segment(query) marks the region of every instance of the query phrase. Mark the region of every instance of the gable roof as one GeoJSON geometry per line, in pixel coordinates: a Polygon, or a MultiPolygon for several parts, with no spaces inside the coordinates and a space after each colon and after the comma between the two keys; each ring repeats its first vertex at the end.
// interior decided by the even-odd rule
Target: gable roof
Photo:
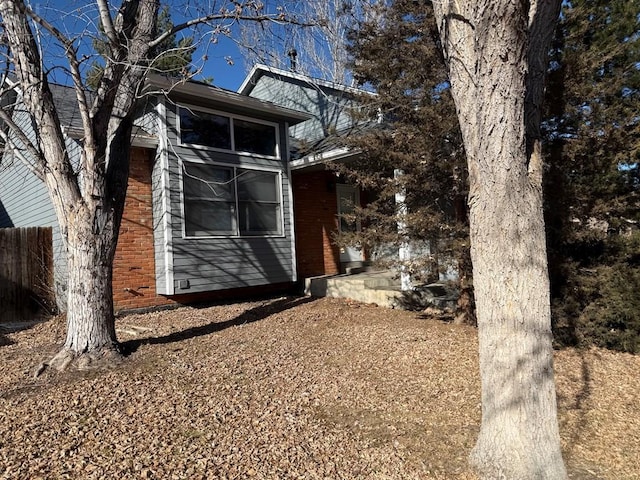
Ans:
{"type": "Polygon", "coordinates": [[[236,92],[242,95],[249,95],[262,75],[269,74],[286,78],[295,81],[314,86],[357,95],[364,93],[369,93],[364,90],[321,79],[317,79],[306,75],[269,66],[262,64],[257,64],[256,63],[236,92]]]}
{"type": "Polygon", "coordinates": [[[379,126],[379,121],[345,121],[343,113],[351,107],[350,102],[356,102],[361,94],[376,96],[376,93],[352,87],[265,65],[256,64],[238,89],[238,94],[266,98],[282,104],[297,105],[297,93],[277,89],[273,90],[264,87],[263,77],[285,84],[293,85],[303,91],[317,91],[331,107],[321,106],[313,102],[299,104],[299,109],[309,112],[311,118],[304,125],[312,125],[320,135],[305,135],[309,132],[297,127],[290,130],[291,138],[291,169],[299,169],[313,167],[332,161],[345,161],[361,154],[360,150],[349,147],[345,138],[379,126]],[[327,119],[330,123],[324,124],[327,119]],[[255,90],[260,84],[261,88],[255,90]],[[339,112],[343,108],[344,112],[339,112]]]}

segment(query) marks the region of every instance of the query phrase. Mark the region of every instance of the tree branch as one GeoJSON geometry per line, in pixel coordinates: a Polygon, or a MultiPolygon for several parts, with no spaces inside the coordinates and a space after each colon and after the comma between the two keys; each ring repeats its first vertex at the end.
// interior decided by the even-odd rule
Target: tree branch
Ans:
{"type": "MultiPolygon", "coordinates": [[[[7,146],[11,146],[14,153],[22,162],[36,177],[42,181],[44,181],[44,175],[43,162],[39,161],[31,162],[23,155],[22,150],[10,137],[3,129],[0,129],[0,135],[7,146]]],[[[7,113],[4,109],[0,109],[0,118],[18,138],[22,144],[33,157],[35,159],[42,159],[42,153],[33,144],[19,127],[15,123],[11,117],[7,113]]]]}
{"type": "Polygon", "coordinates": [[[525,113],[527,155],[529,163],[528,168],[534,183],[541,185],[542,179],[542,154],[540,142],[541,134],[542,104],[544,100],[545,80],[548,63],[548,51],[555,29],[548,26],[555,26],[560,12],[562,0],[532,0],[530,4],[529,17],[528,48],[527,56],[528,66],[528,71],[526,79],[525,113]]]}
{"type": "Polygon", "coordinates": [[[113,21],[110,14],[109,9],[108,3],[104,0],[96,0],[100,16],[100,20],[106,35],[109,40],[109,49],[111,50],[110,54],[113,55],[113,49],[118,47],[118,41],[117,34],[114,27],[113,21]]]}
{"type": "MultiPolygon", "coordinates": [[[[75,205],[81,201],[80,191],[74,171],[69,159],[59,119],[46,76],[42,71],[42,64],[38,47],[29,22],[24,3],[7,0],[0,0],[0,11],[12,56],[17,80],[16,88],[20,91],[21,100],[33,121],[38,144],[38,149],[41,153],[32,160],[38,162],[43,173],[45,182],[58,193],[58,197],[75,205]]],[[[54,205],[59,215],[62,211],[62,201],[55,201],[54,205]]]]}
{"type": "Polygon", "coordinates": [[[315,26],[317,23],[309,22],[300,22],[287,17],[283,14],[271,15],[240,15],[235,12],[212,14],[193,19],[175,26],[171,29],[159,36],[150,43],[150,47],[152,48],[160,44],[171,36],[181,31],[196,25],[207,23],[216,20],[252,21],[255,22],[271,22],[285,24],[290,24],[305,27],[315,26]]]}
{"type": "Polygon", "coordinates": [[[24,6],[25,12],[30,18],[49,32],[65,47],[65,55],[69,63],[71,76],[74,84],[74,88],[79,108],[79,112],[82,119],[85,141],[92,145],[94,142],[94,137],[89,112],[89,107],[86,96],[86,93],[80,70],[80,63],[77,57],[77,49],[72,40],[68,38],[58,29],[27,6],[24,6]]]}

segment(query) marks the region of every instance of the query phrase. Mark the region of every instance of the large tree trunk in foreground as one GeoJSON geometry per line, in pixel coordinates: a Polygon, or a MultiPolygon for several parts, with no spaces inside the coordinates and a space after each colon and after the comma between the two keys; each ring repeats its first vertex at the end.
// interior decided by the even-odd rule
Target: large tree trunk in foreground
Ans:
{"type": "Polygon", "coordinates": [[[99,239],[97,235],[80,234],[75,227],[71,232],[67,248],[68,270],[67,312],[67,335],[64,348],[79,353],[115,348],[116,342],[112,290],[112,266],[113,257],[110,253],[113,249],[109,232],[103,233],[99,239]]]}
{"type": "Polygon", "coordinates": [[[434,5],[444,47],[450,67],[451,88],[456,103],[467,154],[470,179],[470,236],[480,349],[479,353],[482,390],[482,426],[471,460],[483,479],[567,479],[560,449],[553,367],[549,288],[542,202],[542,161],[536,123],[539,127],[539,101],[543,87],[546,46],[538,31],[553,31],[557,2],[553,1],[539,5],[533,2],[482,0],[458,3],[445,0],[434,5]]]}
{"type": "MultiPolygon", "coordinates": [[[[65,343],[61,351],[48,364],[59,370],[64,370],[72,361],[77,368],[88,368],[97,365],[112,364],[119,359],[119,352],[115,329],[112,287],[112,266],[117,243],[121,212],[111,208],[103,209],[101,200],[91,204],[77,205],[73,208],[58,199],[54,198],[54,203],[57,209],[63,212],[59,217],[61,221],[61,231],[65,240],[67,259],[67,330],[65,343]]],[[[126,190],[118,192],[117,197],[124,196],[126,190]]]]}
{"type": "MultiPolygon", "coordinates": [[[[115,329],[112,283],[112,268],[127,190],[130,155],[129,137],[131,129],[129,119],[119,121],[119,127],[111,138],[107,152],[111,168],[107,173],[103,195],[88,199],[79,205],[73,205],[62,196],[51,196],[57,211],[62,233],[65,240],[67,259],[67,335],[63,350],[49,363],[59,369],[64,369],[71,362],[77,359],[80,369],[92,363],[111,363],[118,358],[119,352],[115,329]]],[[[85,147],[83,153],[85,157],[92,155],[92,150],[85,147]]]]}

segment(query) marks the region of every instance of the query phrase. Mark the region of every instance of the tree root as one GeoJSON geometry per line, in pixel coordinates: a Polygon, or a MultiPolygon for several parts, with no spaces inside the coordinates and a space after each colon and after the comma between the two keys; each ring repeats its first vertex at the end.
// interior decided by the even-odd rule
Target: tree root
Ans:
{"type": "Polygon", "coordinates": [[[48,369],[52,369],[60,373],[67,371],[70,368],[77,371],[82,371],[108,369],[115,367],[121,364],[123,359],[122,355],[116,347],[105,347],[89,352],[77,353],[68,348],[64,348],[60,351],[51,359],[38,365],[34,372],[34,379],[43,374],[48,369]]]}

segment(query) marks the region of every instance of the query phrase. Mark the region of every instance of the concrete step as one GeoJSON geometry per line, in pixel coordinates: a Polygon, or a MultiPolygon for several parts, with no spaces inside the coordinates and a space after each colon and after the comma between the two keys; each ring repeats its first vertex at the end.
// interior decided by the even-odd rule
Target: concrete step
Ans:
{"type": "Polygon", "coordinates": [[[313,296],[322,297],[346,298],[365,303],[375,303],[382,306],[392,306],[393,300],[398,292],[391,290],[385,290],[393,286],[393,282],[392,275],[388,272],[381,272],[367,272],[350,275],[342,275],[313,277],[305,279],[305,294],[313,296]]]}
{"type": "Polygon", "coordinates": [[[444,285],[436,284],[417,286],[413,291],[405,292],[400,291],[399,280],[394,273],[389,271],[372,271],[349,275],[319,276],[305,279],[305,295],[324,297],[346,298],[365,303],[371,303],[390,308],[399,308],[417,310],[432,306],[440,308],[455,308],[456,297],[444,285]]]}

